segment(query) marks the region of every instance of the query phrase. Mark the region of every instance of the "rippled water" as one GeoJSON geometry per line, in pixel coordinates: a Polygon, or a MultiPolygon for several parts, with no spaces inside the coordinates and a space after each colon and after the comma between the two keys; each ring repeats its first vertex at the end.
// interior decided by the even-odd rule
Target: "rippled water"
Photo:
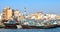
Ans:
{"type": "Polygon", "coordinates": [[[0,29],[0,32],[60,32],[60,28],[53,28],[51,29],[0,29]]]}

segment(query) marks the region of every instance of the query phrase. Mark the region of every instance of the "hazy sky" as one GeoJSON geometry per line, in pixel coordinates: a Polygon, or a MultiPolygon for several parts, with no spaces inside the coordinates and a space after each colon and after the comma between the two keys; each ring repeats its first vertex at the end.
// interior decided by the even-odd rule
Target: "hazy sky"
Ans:
{"type": "Polygon", "coordinates": [[[2,12],[3,8],[6,8],[4,7],[9,6],[13,9],[17,9],[22,12],[24,11],[24,7],[26,7],[27,13],[34,13],[38,11],[42,11],[43,13],[47,13],[51,14],[49,13],[54,14],[60,14],[60,0],[0,0],[0,14],[2,12]]]}

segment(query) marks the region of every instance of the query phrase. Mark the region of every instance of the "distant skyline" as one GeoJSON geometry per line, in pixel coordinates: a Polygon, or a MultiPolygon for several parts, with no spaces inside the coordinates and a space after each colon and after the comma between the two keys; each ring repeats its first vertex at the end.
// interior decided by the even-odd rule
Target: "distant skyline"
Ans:
{"type": "Polygon", "coordinates": [[[0,0],[0,13],[2,13],[2,10],[7,6],[8,6],[12,9],[17,9],[22,12],[24,11],[24,7],[26,7],[27,14],[32,13],[39,12],[37,11],[42,11],[43,13],[54,14],[60,14],[60,0],[0,0]]]}

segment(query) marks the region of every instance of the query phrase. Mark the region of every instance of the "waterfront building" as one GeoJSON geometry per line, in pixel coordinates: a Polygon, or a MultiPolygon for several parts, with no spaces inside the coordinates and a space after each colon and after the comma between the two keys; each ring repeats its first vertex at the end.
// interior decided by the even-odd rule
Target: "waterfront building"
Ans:
{"type": "Polygon", "coordinates": [[[44,14],[42,12],[39,12],[29,15],[28,19],[29,18],[30,19],[41,20],[43,19],[44,14]]]}
{"type": "Polygon", "coordinates": [[[55,19],[57,15],[53,14],[46,14],[48,20],[50,20],[55,19]]]}
{"type": "Polygon", "coordinates": [[[19,17],[19,13],[21,13],[17,10],[14,11],[14,16],[17,17],[19,17]]]}
{"type": "Polygon", "coordinates": [[[41,20],[50,20],[55,19],[57,15],[53,14],[43,14],[42,12],[38,12],[33,14],[28,15],[29,20],[30,19],[41,20]]]}
{"type": "Polygon", "coordinates": [[[0,17],[0,21],[2,20],[2,16],[1,18],[2,14],[1,12],[0,17]]]}
{"type": "Polygon", "coordinates": [[[60,15],[58,15],[54,18],[59,19],[60,19],[60,15]]]}
{"type": "Polygon", "coordinates": [[[26,18],[22,15],[19,15],[18,21],[20,21],[26,18]]]}
{"type": "Polygon", "coordinates": [[[2,14],[2,20],[7,20],[12,19],[12,9],[9,8],[11,7],[7,7],[3,9],[2,14]]]}
{"type": "Polygon", "coordinates": [[[17,10],[15,10],[14,13],[14,18],[18,21],[19,20],[19,16],[20,12],[17,10]]]}
{"type": "Polygon", "coordinates": [[[18,21],[19,21],[25,18],[22,14],[22,13],[17,10],[15,10],[14,13],[14,18],[18,21]]]}

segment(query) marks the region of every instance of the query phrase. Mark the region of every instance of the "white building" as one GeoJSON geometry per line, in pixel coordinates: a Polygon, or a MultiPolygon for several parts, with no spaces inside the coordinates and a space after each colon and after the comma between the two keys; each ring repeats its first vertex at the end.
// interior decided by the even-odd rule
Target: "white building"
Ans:
{"type": "Polygon", "coordinates": [[[19,11],[17,10],[15,11],[14,12],[14,16],[17,17],[19,16],[19,11]]]}
{"type": "Polygon", "coordinates": [[[55,19],[55,17],[58,15],[52,14],[46,14],[46,15],[48,18],[55,19]]]}

